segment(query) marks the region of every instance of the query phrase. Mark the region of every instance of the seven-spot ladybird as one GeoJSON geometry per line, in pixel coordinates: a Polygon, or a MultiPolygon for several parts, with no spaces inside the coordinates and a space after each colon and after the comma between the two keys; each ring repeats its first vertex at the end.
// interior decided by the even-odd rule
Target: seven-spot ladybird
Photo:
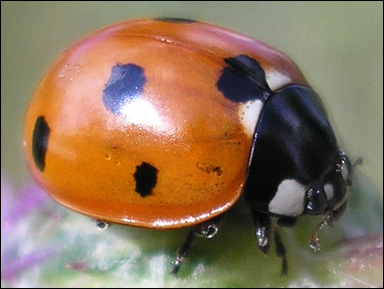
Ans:
{"type": "Polygon", "coordinates": [[[220,218],[243,194],[251,210],[259,247],[267,253],[273,239],[281,256],[283,274],[287,271],[286,252],[277,230],[270,224],[273,216],[281,226],[292,226],[299,217],[306,214],[323,216],[323,220],[312,236],[311,246],[317,248],[317,231],[323,224],[332,222],[341,215],[347,204],[347,188],[351,183],[351,165],[346,155],[340,150],[323,106],[318,95],[309,85],[297,66],[285,55],[264,43],[210,24],[177,18],[159,18],[128,21],[115,24],[93,33],[62,53],[44,76],[33,97],[26,114],[24,145],[28,164],[33,176],[43,189],[64,206],[101,221],[157,229],[191,228],[176,257],[173,272],[177,273],[195,236],[212,237],[218,232],[220,218]]]}

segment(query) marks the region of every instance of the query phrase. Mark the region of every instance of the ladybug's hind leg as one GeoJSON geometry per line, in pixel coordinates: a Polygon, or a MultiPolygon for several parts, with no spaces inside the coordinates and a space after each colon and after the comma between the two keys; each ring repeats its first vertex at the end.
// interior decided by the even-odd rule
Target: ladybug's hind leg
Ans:
{"type": "Polygon", "coordinates": [[[183,243],[178,250],[177,254],[172,271],[170,272],[176,275],[180,269],[181,265],[183,261],[188,255],[190,251],[192,242],[195,240],[196,236],[207,238],[209,239],[215,236],[219,229],[221,221],[223,215],[219,215],[219,216],[202,223],[196,225],[190,228],[186,237],[183,243]]]}
{"type": "Polygon", "coordinates": [[[268,253],[271,245],[272,239],[272,233],[274,234],[273,237],[274,243],[275,241],[277,255],[282,258],[282,275],[287,273],[288,269],[288,263],[286,255],[286,250],[284,245],[281,239],[280,233],[274,228],[273,228],[271,220],[271,216],[265,213],[261,212],[257,210],[252,210],[252,217],[253,221],[256,231],[256,236],[258,241],[258,245],[261,250],[266,254],[268,253]]]}

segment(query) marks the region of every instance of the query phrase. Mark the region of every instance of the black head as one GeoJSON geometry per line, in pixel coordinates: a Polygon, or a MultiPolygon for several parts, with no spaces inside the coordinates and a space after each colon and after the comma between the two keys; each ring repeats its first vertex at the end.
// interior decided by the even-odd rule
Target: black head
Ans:
{"type": "Polygon", "coordinates": [[[335,160],[324,173],[324,174],[321,178],[310,185],[306,193],[305,208],[305,213],[315,215],[327,213],[337,219],[345,209],[347,202],[347,189],[352,183],[351,175],[352,171],[351,163],[348,158],[342,151],[335,157],[335,160]]]}
{"type": "Polygon", "coordinates": [[[318,95],[311,88],[295,85],[290,85],[270,95],[261,113],[255,133],[252,158],[250,162],[248,179],[245,186],[245,197],[252,209],[283,218],[296,218],[305,214],[317,215],[322,214],[328,214],[335,217],[341,214],[347,203],[347,188],[351,183],[351,164],[348,158],[339,148],[327,115],[318,95]]]}

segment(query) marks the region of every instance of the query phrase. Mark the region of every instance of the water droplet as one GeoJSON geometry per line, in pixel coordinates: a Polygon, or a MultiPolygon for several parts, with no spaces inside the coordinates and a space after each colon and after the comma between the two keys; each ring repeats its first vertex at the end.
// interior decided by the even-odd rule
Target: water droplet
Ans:
{"type": "Polygon", "coordinates": [[[104,157],[105,157],[105,159],[109,161],[110,159],[111,161],[111,154],[110,153],[106,153],[104,157]]]}
{"type": "Polygon", "coordinates": [[[98,220],[96,220],[96,224],[98,228],[98,229],[103,230],[107,229],[109,227],[109,223],[104,221],[98,220]]]}

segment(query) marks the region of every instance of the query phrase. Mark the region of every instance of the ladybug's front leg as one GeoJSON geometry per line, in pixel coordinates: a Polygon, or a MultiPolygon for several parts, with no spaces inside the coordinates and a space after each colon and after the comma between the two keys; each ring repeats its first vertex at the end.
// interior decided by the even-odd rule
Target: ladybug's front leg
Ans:
{"type": "Polygon", "coordinates": [[[271,224],[271,220],[270,216],[266,214],[256,210],[252,210],[252,217],[253,221],[256,231],[256,236],[258,240],[258,246],[266,255],[269,251],[271,240],[271,231],[272,229],[271,224]]]}
{"type": "Polygon", "coordinates": [[[207,221],[194,226],[189,230],[187,235],[183,243],[178,250],[177,254],[172,271],[170,272],[176,275],[180,269],[181,265],[183,261],[189,254],[192,242],[195,240],[196,236],[207,238],[211,238],[215,236],[219,229],[221,221],[223,214],[207,221]]]}
{"type": "Polygon", "coordinates": [[[286,250],[284,245],[282,242],[280,234],[277,230],[272,227],[271,216],[265,213],[261,212],[257,210],[252,210],[252,218],[255,226],[256,232],[256,236],[258,240],[258,245],[261,250],[266,254],[268,253],[271,245],[272,233],[274,233],[274,241],[276,245],[276,251],[278,256],[282,258],[282,275],[287,273],[288,269],[288,264],[286,254],[286,250]]]}

